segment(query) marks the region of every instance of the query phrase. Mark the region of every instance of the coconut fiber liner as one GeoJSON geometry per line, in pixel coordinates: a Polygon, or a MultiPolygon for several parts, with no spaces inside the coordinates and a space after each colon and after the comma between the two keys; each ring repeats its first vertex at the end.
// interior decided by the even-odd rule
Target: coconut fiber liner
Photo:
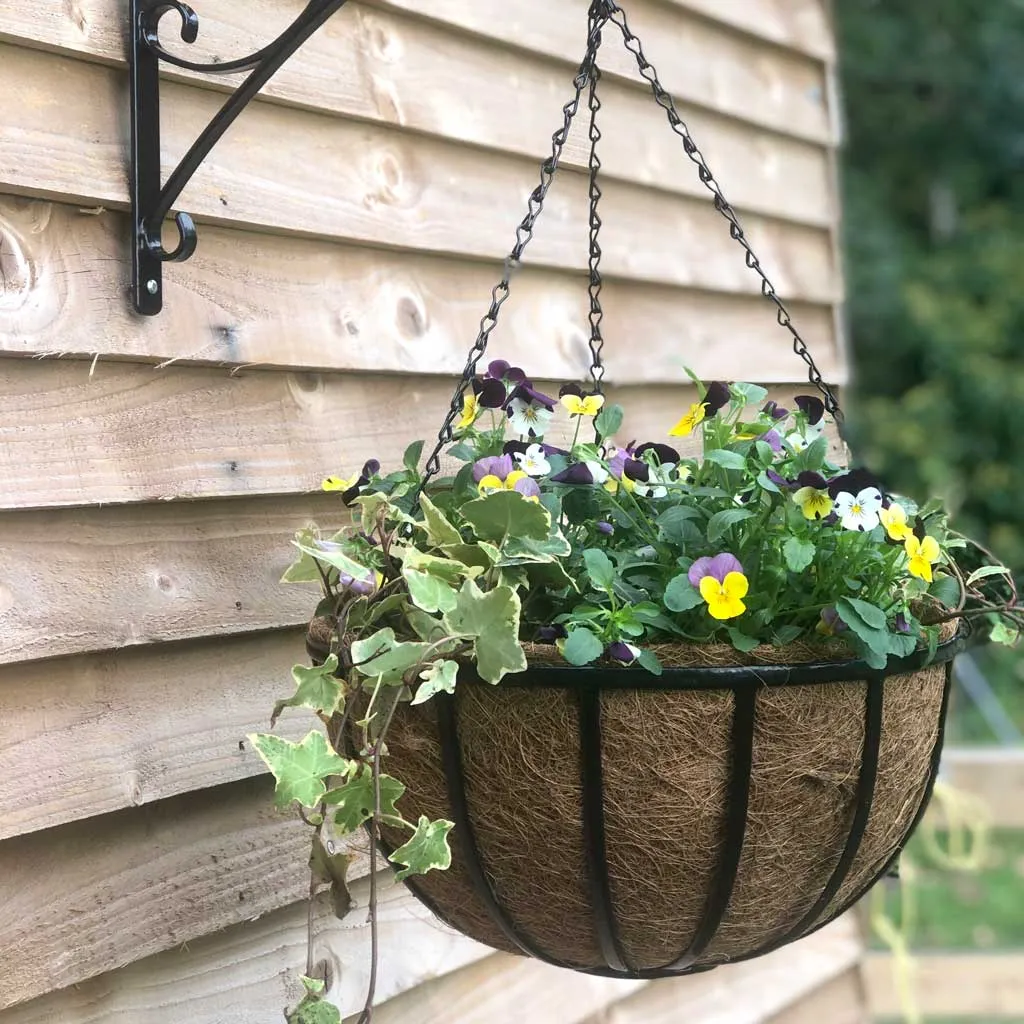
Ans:
{"type": "MultiPolygon", "coordinates": [[[[865,741],[868,680],[779,686],[752,684],[754,721],[746,819],[735,877],[721,921],[699,955],[680,962],[705,921],[717,873],[738,843],[728,841],[734,690],[604,689],[599,693],[607,890],[625,972],[693,970],[748,957],[807,933],[839,913],[885,871],[920,815],[933,779],[948,686],[947,665],[934,664],[880,680],[880,731],[873,794],[860,843],[834,896],[815,909],[845,852],[857,809],[865,741]]],[[[438,720],[449,714],[456,724],[471,837],[455,828],[451,869],[411,879],[412,890],[445,922],[487,945],[513,953],[524,952],[496,922],[466,866],[470,839],[497,902],[530,952],[567,967],[610,973],[595,918],[585,839],[578,687],[488,686],[465,667],[448,711],[436,700],[420,707],[400,706],[388,734],[389,770],[408,786],[401,805],[406,817],[456,818],[446,787],[438,720]]],[[[847,648],[792,644],[785,648],[759,647],[745,657],[730,647],[671,647],[657,651],[666,667],[795,664],[850,657],[847,648]]],[[[550,648],[527,648],[532,673],[552,673],[550,648]]],[[[385,828],[384,841],[397,846],[406,836],[385,828]]]]}

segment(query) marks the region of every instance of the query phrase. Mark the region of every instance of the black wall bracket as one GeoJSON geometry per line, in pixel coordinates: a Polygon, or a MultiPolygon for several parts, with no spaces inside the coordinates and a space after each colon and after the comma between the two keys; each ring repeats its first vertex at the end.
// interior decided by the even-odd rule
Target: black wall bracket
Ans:
{"type": "Polygon", "coordinates": [[[246,57],[227,62],[195,63],[165,50],[159,38],[159,23],[166,14],[176,14],[181,20],[180,38],[191,45],[198,39],[199,19],[192,7],[180,0],[129,0],[131,20],[129,56],[131,81],[131,191],[133,247],[133,304],[138,313],[150,316],[160,313],[163,305],[162,263],[187,261],[196,251],[198,238],[195,223],[186,212],[174,214],[179,243],[169,251],[162,242],[164,224],[186,184],[241,112],[281,67],[348,0],[309,0],[301,14],[273,43],[246,57]],[[160,61],[195,72],[223,75],[250,72],[182,159],[165,184],[161,185],[160,61]]]}

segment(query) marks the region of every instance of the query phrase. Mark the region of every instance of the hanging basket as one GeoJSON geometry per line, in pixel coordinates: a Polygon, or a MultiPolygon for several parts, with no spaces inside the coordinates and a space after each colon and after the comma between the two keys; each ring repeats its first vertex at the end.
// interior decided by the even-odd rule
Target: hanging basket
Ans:
{"type": "MultiPolygon", "coordinates": [[[[889,871],[928,803],[940,756],[952,661],[965,639],[949,633],[929,663],[924,652],[891,661],[884,674],[839,654],[838,645],[763,646],[744,656],[729,647],[676,646],[657,650],[666,667],[661,678],[629,667],[570,668],[541,646],[528,648],[531,667],[494,688],[463,666],[454,696],[443,695],[425,706],[401,705],[388,733],[389,767],[408,784],[401,810],[413,821],[420,815],[454,821],[452,867],[408,880],[414,894],[447,924],[488,946],[606,977],[642,979],[681,975],[761,955],[814,931],[843,912],[889,871]]],[[[398,845],[404,837],[384,828],[383,843],[398,845]]],[[[314,627],[310,650],[323,652],[314,627]]]]}

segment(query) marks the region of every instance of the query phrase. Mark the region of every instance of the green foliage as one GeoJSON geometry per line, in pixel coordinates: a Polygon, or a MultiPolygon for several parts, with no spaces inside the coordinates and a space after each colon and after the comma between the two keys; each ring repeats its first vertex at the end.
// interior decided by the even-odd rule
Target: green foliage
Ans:
{"type": "MultiPolygon", "coordinates": [[[[323,801],[330,807],[336,808],[333,819],[341,834],[353,833],[374,815],[375,791],[373,773],[369,765],[364,765],[341,786],[327,791],[323,801]]],[[[405,786],[395,778],[383,774],[379,776],[380,798],[379,808],[381,815],[395,819],[401,819],[401,815],[394,803],[405,793],[405,786]]]]}
{"type": "Polygon", "coordinates": [[[479,539],[502,544],[510,538],[530,538],[543,541],[548,538],[551,526],[551,515],[540,505],[529,501],[517,492],[505,490],[473,501],[462,507],[461,514],[471,526],[479,539]]]}
{"type": "Polygon", "coordinates": [[[276,779],[275,800],[281,809],[295,802],[304,807],[311,808],[317,806],[327,792],[326,780],[332,776],[348,776],[356,767],[353,762],[340,757],[330,749],[322,732],[313,730],[299,744],[270,734],[249,735],[249,739],[276,779]]]}
{"type": "Polygon", "coordinates": [[[308,708],[319,714],[330,715],[341,709],[344,703],[342,684],[335,676],[338,666],[338,657],[332,653],[321,666],[308,667],[299,665],[292,668],[292,675],[296,685],[296,691],[291,698],[280,700],[275,703],[271,721],[272,729],[283,710],[288,707],[303,707],[308,708]]]}
{"type": "Polygon", "coordinates": [[[405,844],[390,855],[389,860],[404,867],[396,874],[397,881],[402,881],[412,875],[419,875],[435,869],[445,870],[451,865],[451,852],[448,842],[448,836],[454,825],[451,821],[440,820],[431,822],[427,817],[421,816],[412,837],[405,844]]]}
{"type": "Polygon", "coordinates": [[[287,1024],[341,1024],[342,1019],[339,1009],[325,999],[325,986],[323,981],[302,976],[301,980],[305,990],[304,997],[297,1007],[286,1015],[287,1024]]]}
{"type": "Polygon", "coordinates": [[[467,580],[457,598],[456,606],[444,616],[444,621],[452,635],[472,640],[477,668],[481,678],[491,683],[498,683],[508,672],[520,672],[526,669],[526,658],[519,641],[520,600],[516,592],[509,586],[501,585],[485,593],[471,580],[467,580]]]}

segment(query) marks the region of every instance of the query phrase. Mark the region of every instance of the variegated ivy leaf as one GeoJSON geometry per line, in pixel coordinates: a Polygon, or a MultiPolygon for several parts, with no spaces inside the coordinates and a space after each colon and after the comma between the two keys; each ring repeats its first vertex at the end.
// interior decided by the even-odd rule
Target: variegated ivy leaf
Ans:
{"type": "MultiPolygon", "coordinates": [[[[330,789],[323,799],[327,804],[337,808],[333,820],[343,835],[354,832],[373,816],[374,806],[374,787],[373,772],[369,766],[364,766],[340,787],[330,789]]],[[[394,803],[405,793],[405,787],[400,781],[383,773],[379,778],[380,788],[380,808],[382,816],[402,818],[394,803]]]]}
{"type": "Polygon", "coordinates": [[[415,697],[412,702],[413,705],[423,704],[437,694],[443,692],[451,694],[455,689],[457,678],[458,666],[456,662],[448,660],[441,660],[430,665],[420,676],[423,681],[417,690],[415,697]]]}
{"type": "MultiPolygon", "coordinates": [[[[316,562],[310,554],[300,548],[299,558],[288,567],[281,579],[282,583],[319,583],[322,579],[321,573],[318,569],[316,562]]],[[[315,531],[311,526],[297,532],[294,538],[298,547],[300,543],[310,548],[318,538],[315,531]]]]}
{"type": "Polygon", "coordinates": [[[443,579],[406,567],[402,571],[408,587],[410,597],[416,606],[426,612],[446,612],[454,609],[457,599],[457,591],[443,579]]]}
{"type": "Polygon", "coordinates": [[[426,816],[421,816],[414,833],[407,843],[392,853],[388,859],[393,863],[405,866],[396,874],[397,881],[402,881],[412,875],[424,874],[433,869],[445,870],[450,867],[452,858],[447,836],[454,826],[453,822],[445,820],[430,821],[426,816]]]}
{"type": "Polygon", "coordinates": [[[303,707],[308,708],[319,714],[330,715],[342,710],[344,705],[344,696],[341,682],[333,676],[338,667],[337,655],[331,654],[322,666],[309,667],[301,665],[293,666],[292,675],[296,685],[295,694],[290,698],[276,702],[271,719],[271,729],[275,726],[280,715],[286,707],[303,707]]]}
{"type": "Polygon", "coordinates": [[[312,731],[299,744],[267,733],[250,735],[249,739],[276,779],[275,801],[278,807],[285,808],[294,801],[305,807],[316,807],[328,791],[324,781],[333,776],[348,776],[356,769],[356,763],[340,757],[330,749],[322,732],[312,731]]]}
{"type": "Polygon", "coordinates": [[[424,515],[424,527],[427,533],[428,541],[435,547],[444,548],[463,544],[463,538],[458,530],[429,498],[426,494],[420,494],[420,507],[424,515]]]}
{"type": "Polygon", "coordinates": [[[470,524],[479,540],[495,542],[500,545],[510,538],[528,537],[543,541],[550,535],[551,517],[547,510],[537,502],[532,502],[518,492],[503,490],[469,502],[461,508],[462,515],[470,524]]]}
{"type": "Polygon", "coordinates": [[[354,856],[345,850],[339,852],[330,852],[336,849],[334,843],[330,841],[326,846],[319,830],[314,836],[309,864],[311,873],[318,881],[329,884],[333,911],[338,920],[344,918],[351,909],[353,902],[348,886],[347,875],[354,856]]]}
{"type": "Polygon", "coordinates": [[[459,593],[456,607],[445,615],[443,620],[451,634],[474,639],[477,669],[481,678],[491,683],[497,683],[508,673],[525,671],[526,658],[518,638],[521,606],[517,593],[510,586],[499,586],[488,592],[482,592],[473,580],[467,580],[459,593]]]}
{"type": "Polygon", "coordinates": [[[484,570],[477,566],[471,566],[457,560],[424,553],[411,546],[406,546],[396,552],[402,560],[404,568],[423,572],[437,577],[451,584],[456,585],[466,578],[472,578],[479,575],[484,570]]]}
{"type": "Polygon", "coordinates": [[[385,685],[400,684],[408,671],[432,654],[443,653],[439,648],[434,648],[426,642],[398,642],[393,629],[389,627],[378,631],[370,637],[352,642],[351,653],[354,666],[361,674],[374,678],[380,677],[385,685]]]}
{"type": "Polygon", "coordinates": [[[331,566],[343,574],[357,580],[361,580],[372,576],[371,570],[352,559],[342,551],[340,542],[316,540],[309,541],[296,539],[293,543],[302,553],[309,555],[321,564],[331,566]]]}

